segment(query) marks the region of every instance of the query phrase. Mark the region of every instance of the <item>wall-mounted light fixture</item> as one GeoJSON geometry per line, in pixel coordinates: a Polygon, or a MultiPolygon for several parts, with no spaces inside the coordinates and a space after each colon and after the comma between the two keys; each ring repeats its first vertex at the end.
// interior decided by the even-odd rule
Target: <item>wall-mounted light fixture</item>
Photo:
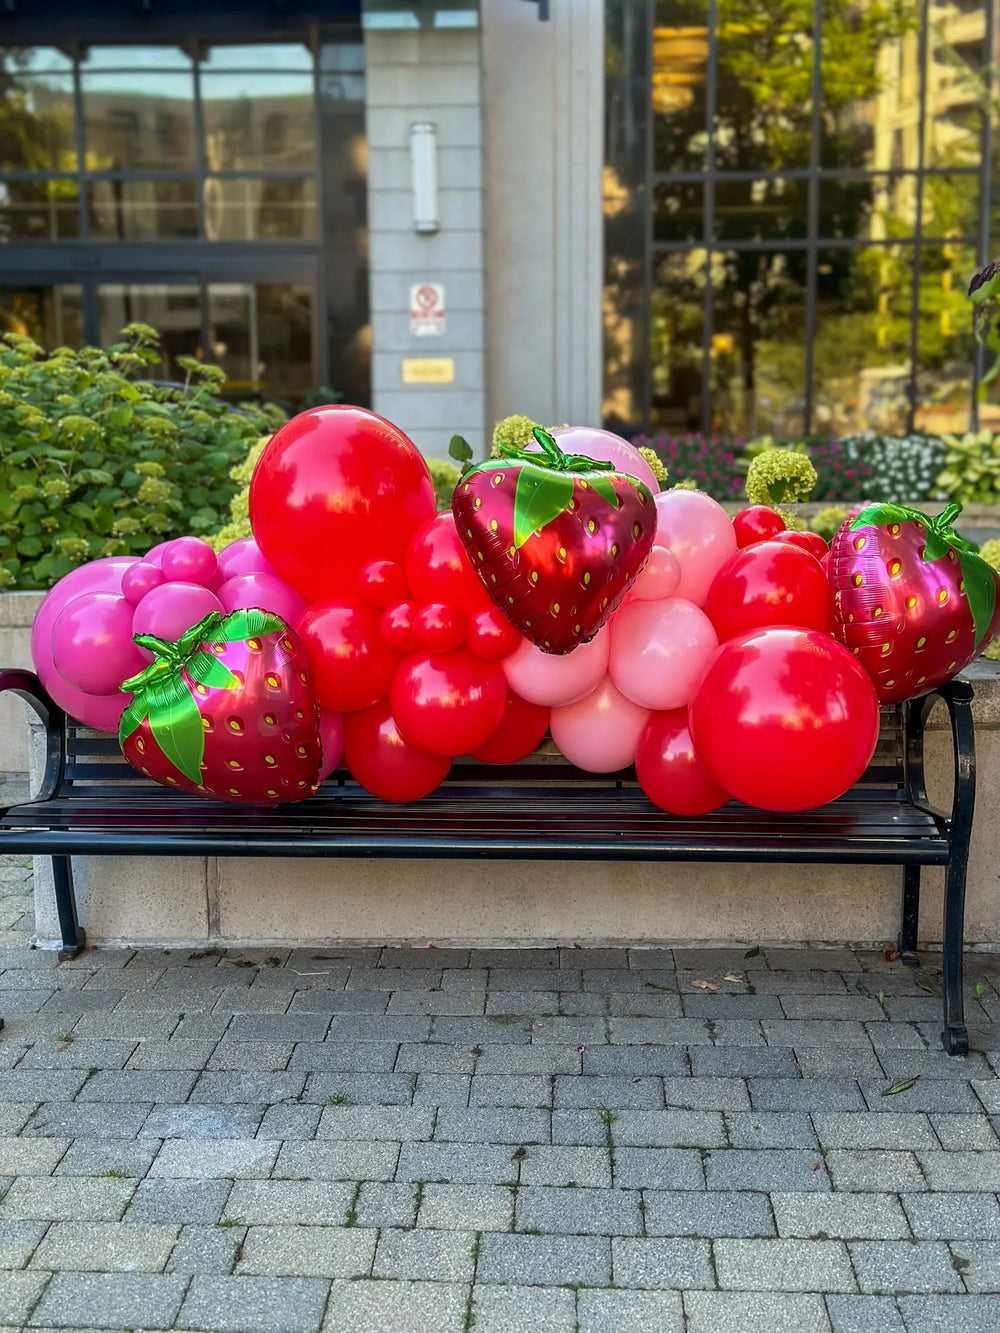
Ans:
{"type": "Polygon", "coordinates": [[[439,229],[438,204],[436,124],[430,122],[414,122],[410,127],[414,228],[417,233],[433,233],[439,229]]]}

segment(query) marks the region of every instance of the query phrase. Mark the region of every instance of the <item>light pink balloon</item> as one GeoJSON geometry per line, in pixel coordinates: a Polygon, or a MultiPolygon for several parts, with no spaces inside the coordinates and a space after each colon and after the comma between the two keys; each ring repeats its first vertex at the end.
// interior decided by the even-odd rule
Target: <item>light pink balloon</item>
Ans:
{"type": "Polygon", "coordinates": [[[137,605],[147,593],[164,582],[164,576],[161,568],[147,561],[140,561],[127,570],[122,577],[121,586],[122,593],[133,606],[137,605]]]}
{"type": "MultiPolygon", "coordinates": [[[[195,584],[178,582],[163,584],[151,591],[134,610],[133,629],[135,634],[150,634],[173,643],[212,611],[223,613],[223,608],[218,598],[206,588],[195,584]]],[[[145,649],[139,649],[145,660],[152,661],[154,656],[145,649]]]]}
{"type": "Polygon", "coordinates": [[[211,546],[201,538],[190,536],[174,539],[162,550],[160,566],[167,582],[181,582],[198,584],[214,591],[220,584],[217,556],[211,546]]]}
{"type": "Polygon", "coordinates": [[[229,578],[218,590],[216,595],[227,613],[239,609],[258,608],[269,611],[285,620],[289,626],[295,626],[306,609],[307,603],[299,593],[276,574],[252,572],[229,578]]]}
{"type": "Polygon", "coordinates": [[[639,739],[649,715],[649,711],[638,706],[621,694],[609,678],[605,677],[595,690],[574,704],[552,709],[550,721],[550,731],[557,748],[569,761],[585,771],[602,773],[614,772],[627,767],[634,762],[639,739]]]}
{"type": "Polygon", "coordinates": [[[678,489],[660,492],[655,501],[658,513],[657,544],[669,548],[680,564],[681,575],[674,594],[702,607],[713,578],[721,567],[737,550],[735,531],[732,523],[722,506],[703,492],[678,489]]]}
{"type": "Polygon", "coordinates": [[[679,561],[667,547],[654,545],[642,569],[633,582],[630,593],[632,599],[646,601],[658,601],[673,595],[681,578],[681,569],[679,561]]]}
{"type": "MultiPolygon", "coordinates": [[[[618,470],[634,477],[646,485],[654,496],[659,492],[659,484],[650,466],[635,447],[623,438],[609,431],[599,428],[568,426],[551,431],[553,437],[564,452],[583,455],[604,461],[612,462],[618,470]]],[[[535,441],[527,447],[533,451],[540,450],[540,446],[535,441]]]]}
{"type": "Polygon", "coordinates": [[[274,569],[260,550],[254,538],[248,537],[230,543],[218,555],[218,564],[221,578],[224,582],[238,575],[252,573],[260,573],[275,574],[274,569]]]}
{"type": "Polygon", "coordinates": [[[320,713],[320,732],[322,751],[322,759],[319,780],[323,782],[338,765],[342,757],[344,737],[344,719],[342,714],[321,708],[320,713]]]}
{"type": "Polygon", "coordinates": [[[133,606],[123,596],[106,592],[102,593],[85,593],[68,604],[56,618],[51,635],[53,664],[64,680],[75,689],[91,695],[115,694],[122,682],[142,669],[145,663],[132,641],[133,606]]]}
{"type": "Polygon", "coordinates": [[[60,676],[52,660],[52,629],[56,619],[68,603],[87,592],[120,593],[123,574],[138,562],[135,557],[114,556],[102,558],[79,567],[58,581],[43,600],[32,626],[30,645],[32,661],[41,684],[57,705],[78,722],[101,731],[116,732],[119,718],[130,696],[116,692],[112,695],[92,696],[75,689],[60,676]]]}
{"type": "Polygon", "coordinates": [[[608,630],[606,626],[590,640],[566,654],[557,656],[544,652],[526,639],[501,664],[510,688],[527,701],[542,706],[558,706],[571,704],[589,694],[606,674],[610,644],[608,630]]]}
{"type": "Polygon", "coordinates": [[[670,710],[686,706],[700,683],[708,663],[718,646],[716,632],[705,613],[692,603],[679,598],[669,598],[659,602],[635,601],[624,609],[612,629],[609,672],[613,684],[633,703],[651,710],[670,710]]]}

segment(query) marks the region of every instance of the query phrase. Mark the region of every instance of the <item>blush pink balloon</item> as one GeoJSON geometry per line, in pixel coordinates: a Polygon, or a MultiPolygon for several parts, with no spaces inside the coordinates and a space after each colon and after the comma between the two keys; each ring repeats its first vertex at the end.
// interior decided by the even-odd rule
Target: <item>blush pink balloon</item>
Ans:
{"type": "Polygon", "coordinates": [[[43,687],[58,706],[79,722],[100,731],[116,733],[120,716],[129,697],[116,691],[114,695],[100,696],[89,695],[73,688],[58,673],[52,659],[52,630],[56,619],[68,603],[85,593],[94,592],[120,593],[123,574],[139,562],[135,557],[116,556],[103,558],[78,567],[56,583],[41,603],[32,626],[30,647],[33,666],[43,687]]]}
{"type": "Polygon", "coordinates": [[[615,772],[634,763],[639,739],[649,715],[648,710],[638,706],[621,694],[609,678],[605,677],[595,690],[574,704],[553,709],[550,718],[550,732],[557,747],[567,760],[586,771],[602,773],[615,772]]]}
{"type": "MultiPolygon", "coordinates": [[[[659,492],[659,484],[649,464],[632,444],[612,432],[598,428],[571,426],[557,429],[551,432],[565,453],[578,454],[613,463],[617,470],[633,477],[645,484],[654,496],[659,492]]],[[[540,449],[536,442],[529,449],[540,449]]]]}
{"type": "Polygon", "coordinates": [[[320,713],[320,734],[322,750],[322,758],[318,781],[324,781],[340,763],[343,753],[345,726],[343,714],[321,708],[320,713]]]}
{"type": "Polygon", "coordinates": [[[121,582],[121,591],[125,598],[135,607],[147,593],[164,582],[164,576],[161,568],[147,561],[140,561],[124,572],[121,582]]]}
{"type": "Polygon", "coordinates": [[[165,579],[169,582],[180,582],[197,584],[213,590],[219,586],[218,561],[215,552],[207,542],[194,536],[186,536],[172,540],[162,552],[161,567],[165,579]]]}
{"type": "Polygon", "coordinates": [[[295,626],[308,606],[304,598],[280,577],[274,574],[252,572],[229,578],[218,590],[216,594],[226,613],[239,609],[260,608],[279,616],[291,626],[295,626]]]}
{"type": "Polygon", "coordinates": [[[669,598],[659,602],[635,601],[624,608],[612,628],[609,667],[610,678],[621,693],[640,707],[653,710],[670,710],[685,707],[700,683],[709,662],[718,645],[718,638],[710,620],[700,608],[681,598],[669,598]]]}
{"type": "Polygon", "coordinates": [[[526,639],[500,664],[512,691],[529,702],[542,706],[561,706],[571,704],[589,694],[606,675],[610,642],[608,629],[604,628],[590,640],[564,655],[557,656],[544,652],[526,639]]]}
{"type": "Polygon", "coordinates": [[[73,688],[92,695],[115,694],[122,682],[142,669],[145,664],[132,640],[133,605],[122,596],[105,592],[84,594],[64,607],[54,622],[51,638],[53,664],[62,677],[73,688]]]}
{"type": "Polygon", "coordinates": [[[732,523],[722,506],[703,492],[678,489],[660,492],[655,499],[658,514],[657,543],[668,548],[680,563],[681,575],[674,594],[699,606],[703,605],[710,585],[719,569],[737,550],[736,534],[732,523]]]}
{"type": "MultiPolygon", "coordinates": [[[[136,634],[150,634],[173,643],[212,611],[224,613],[221,602],[211,591],[197,584],[179,582],[163,584],[151,591],[135,609],[132,631],[136,634]]],[[[139,648],[145,661],[153,661],[153,655],[146,650],[139,648]]]]}
{"type": "Polygon", "coordinates": [[[679,561],[669,549],[660,545],[654,545],[645,564],[634,581],[630,590],[631,599],[646,601],[658,601],[673,595],[681,579],[681,569],[679,561]]]}
{"type": "Polygon", "coordinates": [[[217,557],[220,576],[223,583],[239,575],[251,573],[260,573],[275,574],[274,569],[260,550],[254,538],[248,537],[232,542],[221,551],[217,557]]]}

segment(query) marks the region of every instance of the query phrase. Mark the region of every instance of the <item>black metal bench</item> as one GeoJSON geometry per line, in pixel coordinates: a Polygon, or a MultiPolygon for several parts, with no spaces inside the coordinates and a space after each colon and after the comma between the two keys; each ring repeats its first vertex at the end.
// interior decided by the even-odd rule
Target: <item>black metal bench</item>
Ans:
{"type": "Polygon", "coordinates": [[[798,814],[770,814],[733,802],[713,814],[695,819],[671,818],[644,798],[631,771],[603,777],[581,773],[546,746],[524,764],[501,768],[456,763],[446,784],[421,802],[399,806],[375,800],[339,771],[306,803],[273,809],[236,807],[174,792],[142,779],[123,759],[114,738],[95,736],[68,719],[27,671],[2,671],[0,690],[13,690],[33,708],[45,725],[47,763],[37,798],[0,812],[0,852],[51,856],[63,948],[60,958],[73,957],[85,943],[77,918],[70,857],[74,854],[216,856],[388,857],[873,864],[903,867],[902,915],[898,946],[904,963],[916,965],[920,870],[925,864],[946,866],[943,948],[943,1045],[953,1055],[968,1050],[962,990],[965,885],[975,798],[975,766],[971,684],[958,680],[911,704],[883,709],[880,740],[872,764],[857,787],[826,807],[798,814]],[[926,796],[923,760],[925,723],[938,695],[949,710],[954,752],[954,795],[950,812],[934,809],[926,796]]]}

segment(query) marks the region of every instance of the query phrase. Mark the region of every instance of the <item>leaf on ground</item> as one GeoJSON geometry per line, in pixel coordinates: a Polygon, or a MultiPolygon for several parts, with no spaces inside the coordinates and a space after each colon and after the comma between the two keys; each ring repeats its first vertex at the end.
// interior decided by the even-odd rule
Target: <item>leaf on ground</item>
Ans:
{"type": "Polygon", "coordinates": [[[897,961],[900,956],[899,950],[893,945],[887,944],[882,947],[882,956],[884,961],[889,962],[897,961]]]}
{"type": "Polygon", "coordinates": [[[734,974],[726,974],[723,979],[727,982],[738,984],[743,984],[745,978],[734,974]]]}
{"type": "Polygon", "coordinates": [[[745,952],[744,957],[747,959],[754,958],[760,955],[761,951],[759,946],[755,946],[745,952]]]}
{"type": "Polygon", "coordinates": [[[939,992],[936,987],[924,981],[917,979],[915,984],[920,988],[932,996],[939,997],[939,992]]]}
{"type": "Polygon", "coordinates": [[[648,980],[643,983],[647,987],[656,990],[670,992],[673,988],[648,980]]]}
{"type": "Polygon", "coordinates": [[[855,984],[855,988],[860,995],[867,996],[871,994],[861,981],[857,981],[855,984]]]}
{"type": "Polygon", "coordinates": [[[691,982],[691,987],[707,991],[717,992],[719,988],[718,986],[706,980],[695,980],[691,982]]]}
{"type": "Polygon", "coordinates": [[[885,1096],[895,1095],[912,1089],[916,1084],[920,1076],[918,1076],[899,1080],[886,1089],[885,1088],[880,1095],[885,1096]]]}

